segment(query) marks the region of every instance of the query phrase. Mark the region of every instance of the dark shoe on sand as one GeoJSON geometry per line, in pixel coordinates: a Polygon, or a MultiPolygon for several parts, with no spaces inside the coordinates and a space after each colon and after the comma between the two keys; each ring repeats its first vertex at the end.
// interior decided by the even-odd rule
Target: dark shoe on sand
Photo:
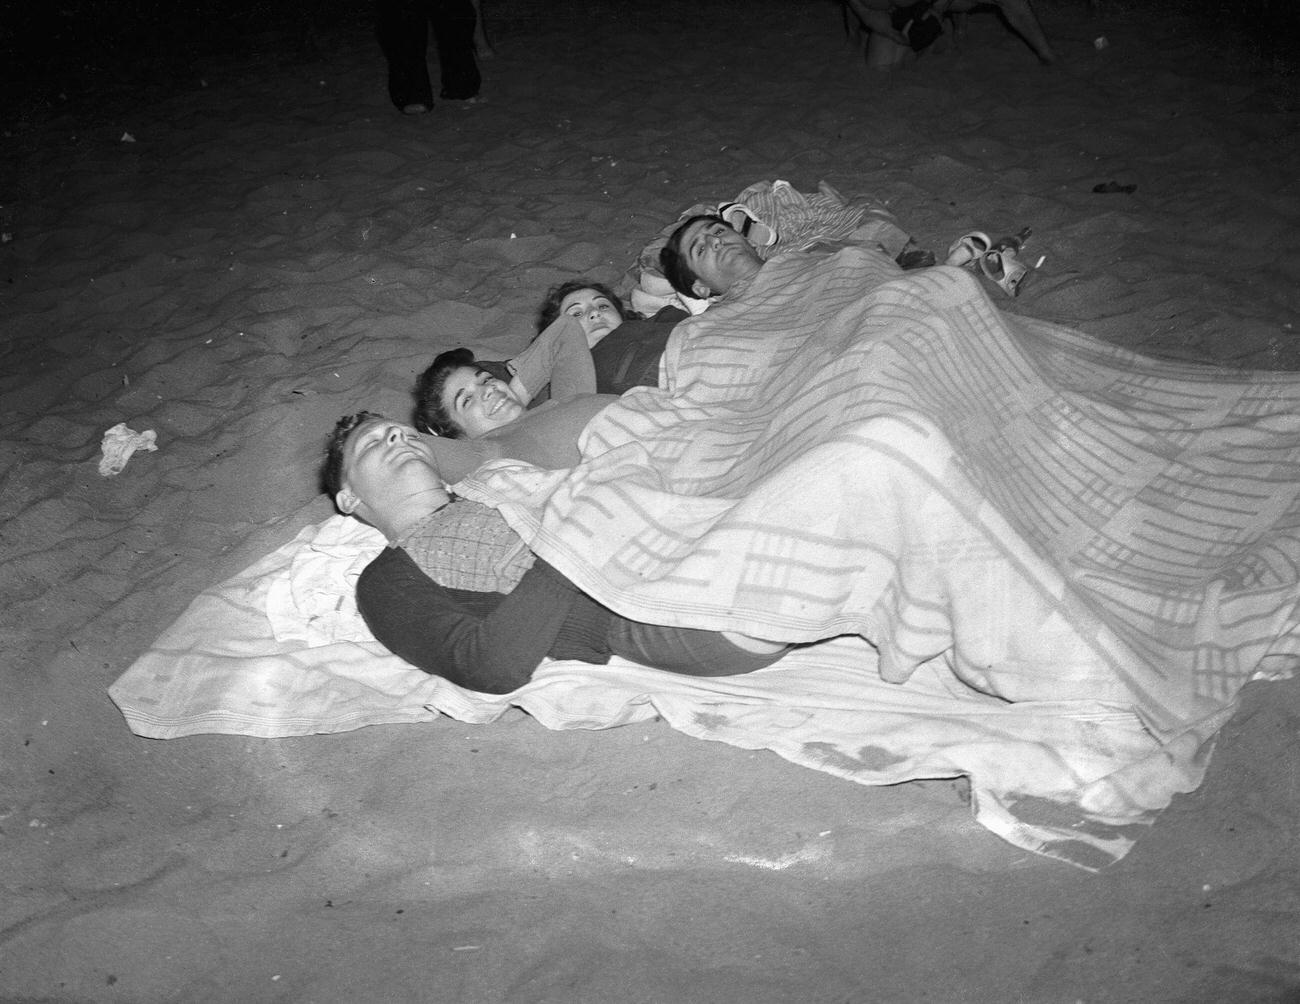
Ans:
{"type": "Polygon", "coordinates": [[[896,263],[904,270],[911,270],[930,267],[936,265],[936,255],[931,251],[917,248],[903,250],[895,259],[896,263]]]}

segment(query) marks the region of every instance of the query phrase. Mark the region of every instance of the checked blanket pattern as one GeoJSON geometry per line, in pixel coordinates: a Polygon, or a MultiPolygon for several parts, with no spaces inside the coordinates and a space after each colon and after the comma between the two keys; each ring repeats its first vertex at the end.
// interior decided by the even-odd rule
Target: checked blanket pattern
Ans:
{"type": "MultiPolygon", "coordinates": [[[[745,295],[680,324],[665,355],[661,387],[634,391],[597,417],[583,433],[584,464],[571,472],[541,472],[498,461],[460,488],[497,506],[539,553],[599,600],[632,618],[805,642],[845,635],[866,639],[879,662],[863,661],[862,672],[902,686],[923,666],[947,680],[955,693],[1020,702],[1090,703],[1133,714],[1152,741],[1144,768],[1118,757],[1108,778],[1091,768],[1057,791],[1028,776],[995,796],[1008,806],[1027,794],[1074,806],[1104,828],[1141,820],[1201,777],[1210,741],[1248,679],[1290,674],[1300,651],[1300,376],[1154,361],[1057,325],[1002,314],[966,271],[943,267],[904,274],[883,254],[852,247],[829,256],[790,254],[769,261],[745,295]]],[[[965,741],[947,721],[930,742],[965,741]]]]}

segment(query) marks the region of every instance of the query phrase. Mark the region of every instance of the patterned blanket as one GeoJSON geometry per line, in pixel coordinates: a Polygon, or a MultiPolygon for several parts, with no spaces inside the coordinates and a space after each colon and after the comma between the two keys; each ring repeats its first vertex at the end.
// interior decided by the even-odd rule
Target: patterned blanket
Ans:
{"type": "MultiPolygon", "coordinates": [[[[584,463],[573,472],[543,472],[497,463],[461,488],[499,507],[535,550],[602,602],[633,618],[809,642],[840,635],[860,635],[878,653],[880,677],[900,685],[925,665],[974,695],[1014,701],[1093,701],[1135,714],[1177,771],[1191,777],[1203,768],[1204,749],[1248,679],[1290,674],[1300,652],[1300,376],[1154,361],[1065,328],[1000,313],[969,273],[944,267],[904,274],[883,254],[852,248],[827,257],[793,253],[768,262],[744,298],[679,324],[664,359],[664,390],[638,390],[605,411],[584,431],[584,463]]],[[[1151,800],[1120,785],[1098,809],[1113,820],[1151,800]]]]}
{"type": "Polygon", "coordinates": [[[864,784],[969,775],[976,819],[1014,844],[1091,869],[1118,860],[1175,795],[1200,783],[1214,738],[1247,679],[1291,674],[1296,663],[1300,554],[1300,375],[1240,372],[1151,361],[1061,327],[999,313],[969,273],[946,267],[902,274],[885,255],[849,249],[832,256],[780,255],[767,264],[745,297],[677,326],[664,361],[666,389],[637,389],[601,414],[583,433],[584,464],[566,473],[495,461],[459,490],[497,505],[540,553],[604,602],[634,617],[809,641],[769,668],[740,678],[689,679],[617,661],[607,667],[548,662],[513,695],[480,695],[411,669],[372,641],[349,599],[356,574],[382,542],[357,522],[334,517],[203,595],[109,690],[134,732],[163,739],[209,731],[280,737],[439,717],[486,723],[519,706],[548,728],[604,728],[657,716],[690,735],[774,752],[794,762],[864,784]]]}

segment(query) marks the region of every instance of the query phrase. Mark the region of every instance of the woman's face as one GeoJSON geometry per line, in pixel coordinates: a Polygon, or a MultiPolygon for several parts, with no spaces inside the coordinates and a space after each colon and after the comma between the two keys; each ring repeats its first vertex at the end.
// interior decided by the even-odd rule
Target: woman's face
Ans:
{"type": "Polygon", "coordinates": [[[560,314],[577,318],[586,336],[589,347],[593,347],[606,335],[621,325],[622,319],[615,304],[603,294],[589,288],[574,291],[565,296],[560,302],[560,314]]]}
{"type": "Polygon", "coordinates": [[[442,403],[452,423],[458,426],[467,438],[478,438],[517,419],[526,410],[525,405],[513,394],[508,385],[485,371],[464,365],[451,372],[446,379],[442,391],[442,403]]]}

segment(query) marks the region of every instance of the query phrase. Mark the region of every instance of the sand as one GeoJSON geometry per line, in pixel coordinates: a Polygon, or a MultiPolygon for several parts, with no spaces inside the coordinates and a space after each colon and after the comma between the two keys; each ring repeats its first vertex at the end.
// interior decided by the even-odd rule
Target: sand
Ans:
{"type": "Polygon", "coordinates": [[[960,782],[930,781],[870,790],[755,753],[688,738],[659,723],[597,732],[549,732],[522,715],[487,727],[441,721],[285,741],[209,736],[159,742],[131,735],[105,690],[196,595],[331,512],[315,481],[320,445],[335,416],[365,406],[402,412],[415,375],[437,351],[461,343],[505,356],[524,345],[543,289],[579,273],[618,283],[643,243],[684,205],[773,178],[881,196],[923,245],[942,251],[962,231],[1035,229],[1028,251],[1047,260],[1006,310],[1059,321],[1157,355],[1299,370],[1300,202],[1294,77],[1286,64],[1207,18],[1142,14],[1139,3],[1044,2],[1039,12],[1062,63],[1044,69],[992,14],[972,16],[967,46],[888,76],[872,75],[844,37],[835,5],[822,1],[498,2],[487,7],[495,47],[480,99],[405,118],[388,106],[381,60],[363,14],[319,4],[307,29],[276,19],[219,23],[185,50],[157,48],[160,31],[60,78],[61,63],[8,96],[0,193],[2,711],[0,998],[6,1001],[508,1001],[513,1002],[1274,1001],[1300,996],[1299,685],[1251,684],[1199,791],[1178,799],[1124,862],[1095,875],[1018,851],[973,823],[960,782]],[[137,453],[116,478],[98,475],[100,435],[116,423],[157,431],[157,452],[137,453]],[[805,853],[829,834],[833,855],[805,853]],[[1093,193],[1112,180],[1133,193],[1093,193]]]}

